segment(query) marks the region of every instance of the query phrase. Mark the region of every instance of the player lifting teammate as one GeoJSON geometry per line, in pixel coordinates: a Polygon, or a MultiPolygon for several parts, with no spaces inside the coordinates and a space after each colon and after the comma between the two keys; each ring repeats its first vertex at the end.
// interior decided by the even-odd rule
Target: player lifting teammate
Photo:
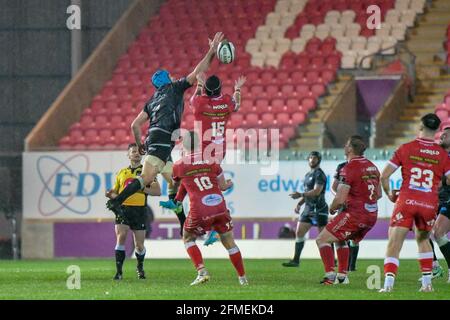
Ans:
{"type": "Polygon", "coordinates": [[[198,247],[195,243],[197,237],[203,235],[206,231],[214,230],[219,233],[222,244],[228,251],[230,259],[238,274],[239,284],[244,285],[248,284],[244,269],[242,257],[239,249],[235,243],[232,231],[233,226],[232,221],[223,196],[221,191],[226,190],[232,186],[231,180],[226,181],[219,163],[209,163],[208,159],[202,159],[197,134],[190,132],[183,138],[183,145],[186,153],[180,160],[176,162],[173,168],[173,177],[175,181],[181,184],[179,194],[182,187],[187,192],[190,202],[190,209],[189,214],[184,225],[183,240],[188,254],[198,272],[197,278],[190,285],[196,285],[208,281],[210,277],[208,272],[204,265],[202,255],[198,247]]]}
{"type": "Polygon", "coordinates": [[[389,292],[393,290],[395,279],[399,265],[399,255],[404,241],[408,232],[415,226],[416,240],[418,245],[420,266],[422,273],[422,283],[421,292],[428,292],[433,291],[431,282],[433,254],[429,240],[431,231],[435,222],[438,205],[438,187],[443,175],[447,176],[447,183],[450,182],[450,161],[446,150],[433,142],[435,133],[439,128],[441,121],[436,115],[431,113],[422,117],[421,121],[419,137],[412,141],[401,146],[395,151],[394,155],[384,169],[382,175],[382,186],[391,201],[395,203],[389,230],[389,238],[384,266],[385,279],[384,286],[379,292],[389,292]],[[389,177],[400,167],[402,167],[402,183],[398,198],[395,191],[390,190],[389,177]]]}
{"type": "MultiPolygon", "coordinates": [[[[173,135],[180,127],[184,106],[183,100],[184,92],[194,84],[198,74],[207,70],[216,52],[218,46],[224,35],[219,31],[210,43],[210,47],[207,53],[201,61],[187,77],[177,80],[172,79],[167,71],[163,70],[158,70],[152,77],[152,82],[156,89],[155,93],[146,104],[143,109],[132,123],[132,129],[135,140],[141,154],[147,153],[143,167],[142,175],[135,179],[114,199],[107,201],[107,207],[114,212],[121,211],[120,206],[126,198],[142,189],[151,182],[153,181],[158,173],[166,173],[171,172],[171,166],[170,158],[171,152],[174,146],[174,139],[173,135]],[[141,128],[147,120],[150,122],[147,139],[144,147],[141,142],[141,128]]],[[[180,212],[178,216],[182,227],[185,218],[184,213],[180,212]]]]}
{"type": "Polygon", "coordinates": [[[322,231],[316,240],[325,269],[325,276],[321,283],[327,285],[337,283],[349,283],[347,274],[349,257],[349,249],[346,243],[349,240],[359,243],[376,223],[378,209],[377,202],[382,193],[380,185],[380,174],[376,166],[370,161],[363,156],[366,147],[361,136],[352,136],[347,142],[344,149],[348,162],[342,169],[340,173],[340,181],[338,186],[336,195],[329,209],[331,214],[339,213],[322,231]],[[338,273],[335,272],[334,260],[334,256],[331,244],[336,243],[336,249],[338,260],[338,273]]]}
{"type": "MultiPolygon", "coordinates": [[[[197,77],[197,86],[195,94],[192,96],[190,101],[193,108],[195,120],[194,128],[200,137],[201,141],[201,151],[203,158],[220,165],[225,156],[226,152],[225,135],[228,121],[232,112],[236,112],[240,109],[241,93],[241,88],[246,81],[245,77],[240,77],[236,80],[233,97],[227,94],[222,94],[221,89],[221,81],[216,75],[210,76],[207,80],[204,73],[200,73],[197,77]]],[[[170,201],[168,202],[160,202],[161,206],[178,211],[182,207],[181,203],[176,204],[170,201]]],[[[218,240],[217,232],[212,231],[208,235],[205,241],[204,245],[209,245],[218,240]]]]}

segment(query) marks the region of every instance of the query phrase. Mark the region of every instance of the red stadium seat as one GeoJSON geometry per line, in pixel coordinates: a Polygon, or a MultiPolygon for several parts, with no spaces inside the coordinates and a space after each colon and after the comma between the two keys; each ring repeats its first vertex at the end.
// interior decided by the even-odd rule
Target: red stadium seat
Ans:
{"type": "Polygon", "coordinates": [[[289,113],[283,112],[284,113],[279,113],[276,115],[276,119],[278,127],[284,127],[289,125],[290,123],[290,117],[289,113]]]}
{"type": "Polygon", "coordinates": [[[271,112],[276,113],[274,114],[279,113],[285,111],[285,104],[283,99],[281,98],[277,98],[272,100],[270,106],[271,104],[271,112]]]}
{"type": "Polygon", "coordinates": [[[298,125],[304,122],[306,118],[304,113],[301,112],[297,112],[291,115],[291,120],[294,125],[298,125]]]}
{"type": "Polygon", "coordinates": [[[272,113],[264,113],[266,114],[262,114],[261,119],[261,126],[265,128],[269,128],[273,126],[274,124],[274,114],[272,113]]]}
{"type": "Polygon", "coordinates": [[[246,120],[246,126],[250,128],[254,128],[258,127],[259,123],[259,119],[258,115],[254,113],[249,113],[251,114],[247,114],[246,117],[245,122],[246,120]]]}
{"type": "Polygon", "coordinates": [[[301,104],[304,109],[309,111],[315,108],[315,99],[311,98],[304,98],[301,102],[301,104]]]}

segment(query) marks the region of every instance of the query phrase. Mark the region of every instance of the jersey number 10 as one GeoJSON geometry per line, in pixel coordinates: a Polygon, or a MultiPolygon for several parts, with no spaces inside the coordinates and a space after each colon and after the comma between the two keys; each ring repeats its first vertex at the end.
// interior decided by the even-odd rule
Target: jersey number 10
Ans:
{"type": "Polygon", "coordinates": [[[203,176],[205,177],[195,178],[194,180],[200,191],[208,190],[209,189],[213,188],[213,183],[212,185],[210,178],[207,176],[203,176]]]}

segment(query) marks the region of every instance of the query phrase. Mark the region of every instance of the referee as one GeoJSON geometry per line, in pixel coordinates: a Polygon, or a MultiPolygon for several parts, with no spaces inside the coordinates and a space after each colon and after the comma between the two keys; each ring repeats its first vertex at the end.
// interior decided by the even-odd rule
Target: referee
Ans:
{"type": "Polygon", "coordinates": [[[305,193],[295,192],[289,196],[293,199],[300,199],[294,212],[298,214],[303,203],[305,207],[302,213],[299,217],[296,230],[296,237],[294,258],[291,260],[282,264],[285,267],[298,267],[300,262],[300,256],[304,246],[305,236],[312,226],[317,226],[320,232],[327,224],[328,220],[328,206],[325,200],[325,188],[327,181],[327,177],[320,167],[321,155],[318,151],[313,151],[308,155],[308,160],[311,171],[305,175],[304,186],[305,193]]]}
{"type": "MultiPolygon", "coordinates": [[[[145,274],[143,264],[146,252],[144,244],[147,223],[147,195],[160,196],[161,192],[159,183],[155,180],[153,183],[142,190],[128,197],[123,203],[120,210],[115,211],[115,221],[116,243],[115,251],[116,267],[116,273],[113,280],[121,280],[123,277],[122,267],[126,256],[125,249],[125,242],[130,228],[133,232],[135,247],[135,255],[137,259],[137,274],[139,279],[145,279],[145,274]]],[[[106,192],[106,197],[113,199],[134,179],[142,173],[141,157],[137,144],[134,143],[129,145],[127,155],[130,161],[130,166],[122,169],[117,173],[113,189],[106,192]]]]}

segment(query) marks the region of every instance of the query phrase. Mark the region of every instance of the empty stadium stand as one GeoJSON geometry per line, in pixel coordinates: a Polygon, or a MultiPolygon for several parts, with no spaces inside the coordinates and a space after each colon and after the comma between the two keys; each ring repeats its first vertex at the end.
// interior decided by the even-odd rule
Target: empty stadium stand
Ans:
{"type": "MultiPolygon", "coordinates": [[[[385,49],[384,54],[393,54],[395,44],[406,39],[407,30],[416,24],[417,16],[424,13],[426,0],[297,0],[201,1],[197,7],[181,0],[169,0],[161,6],[159,14],[153,17],[118,62],[113,76],[84,111],[79,121],[72,125],[68,133],[59,143],[61,150],[84,149],[97,150],[122,148],[132,140],[130,124],[154,90],[150,84],[150,76],[156,69],[164,67],[177,77],[185,76],[201,58],[207,47],[206,36],[210,37],[217,31],[223,31],[228,39],[235,44],[237,59],[232,65],[219,65],[215,60],[209,72],[216,73],[223,81],[223,92],[232,94],[233,82],[241,74],[247,75],[248,82],[244,87],[241,112],[232,115],[229,128],[280,128],[280,148],[287,148],[291,140],[298,136],[298,127],[307,123],[325,96],[329,93],[340,74],[358,67],[364,57],[385,49]],[[381,10],[381,29],[369,28],[367,7],[375,5],[381,10]]],[[[188,106],[188,93],[182,127],[189,129],[193,126],[193,113],[188,106]]],[[[362,68],[370,68],[372,61],[372,57],[363,60],[362,68]]]]}

